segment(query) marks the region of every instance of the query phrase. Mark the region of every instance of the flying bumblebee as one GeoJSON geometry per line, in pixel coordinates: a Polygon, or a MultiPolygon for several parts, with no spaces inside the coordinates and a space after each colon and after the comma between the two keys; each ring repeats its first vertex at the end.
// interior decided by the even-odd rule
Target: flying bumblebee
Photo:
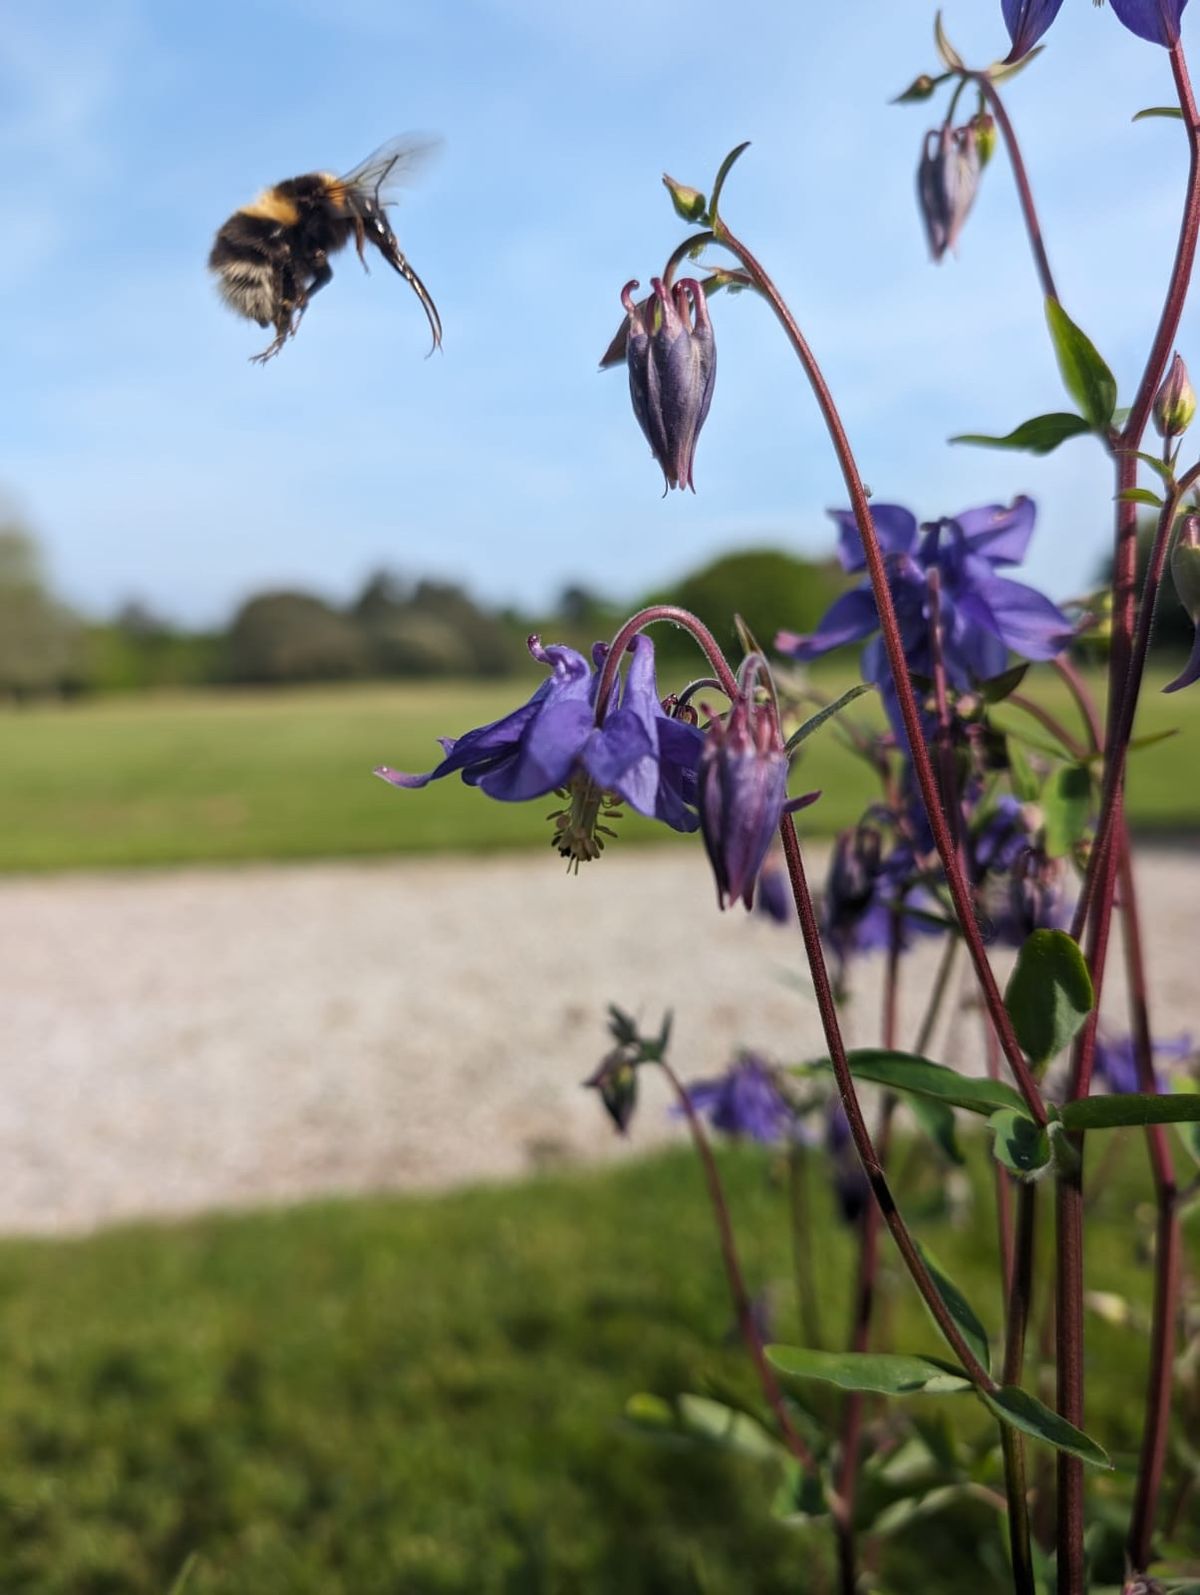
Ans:
{"type": "Polygon", "coordinates": [[[276,334],[271,344],[252,359],[261,363],[276,355],[297,330],[311,298],[333,278],[328,257],[353,239],[364,269],[368,269],[364,249],[368,240],[415,291],[427,316],[433,340],[430,353],[442,344],[440,316],[429,293],[401,251],[385,211],[392,200],[389,189],[409,179],[437,144],[404,134],[381,147],[344,177],[322,172],[293,177],[265,189],[253,202],[237,210],[218,230],[208,262],[223,298],[235,311],[265,327],[273,324],[276,334]]]}

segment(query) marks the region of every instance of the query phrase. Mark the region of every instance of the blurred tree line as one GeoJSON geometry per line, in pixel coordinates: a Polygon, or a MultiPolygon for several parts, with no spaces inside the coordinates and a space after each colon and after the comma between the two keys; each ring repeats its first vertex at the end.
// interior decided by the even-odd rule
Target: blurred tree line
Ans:
{"type": "MultiPolygon", "coordinates": [[[[89,622],[74,614],[53,593],[34,537],[14,519],[0,513],[0,694],[15,702],[42,695],[225,684],[281,685],[345,680],[498,677],[528,669],[525,637],[534,631],[587,652],[595,640],[610,638],[632,609],[657,601],[677,603],[699,615],[733,654],[738,651],[732,616],[739,613],[767,649],[780,629],[810,631],[847,582],[835,560],[811,561],[771,548],[734,551],[686,574],[668,589],[622,604],[579,585],[568,586],[545,615],[485,607],[455,583],[424,578],[408,579],[388,569],[373,573],[348,605],[339,605],[316,593],[292,590],[267,591],[246,599],[224,628],[207,632],[186,631],[133,600],[107,622],[89,622]]],[[[1190,644],[1191,626],[1168,583],[1160,603],[1155,642],[1165,651],[1180,652],[1190,644]]],[[[699,668],[694,646],[683,633],[661,626],[655,635],[664,671],[674,674],[699,668]]]]}

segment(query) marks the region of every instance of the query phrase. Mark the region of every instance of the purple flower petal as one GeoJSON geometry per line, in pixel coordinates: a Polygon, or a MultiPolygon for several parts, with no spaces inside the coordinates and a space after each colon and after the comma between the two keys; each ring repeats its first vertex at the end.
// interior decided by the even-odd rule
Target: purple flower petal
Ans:
{"type": "Polygon", "coordinates": [[[1174,692],[1192,684],[1200,677],[1200,625],[1195,632],[1193,647],[1188,662],[1181,674],[1161,690],[1165,692],[1174,692]]]}
{"type": "Polygon", "coordinates": [[[874,598],[869,587],[860,587],[840,596],[826,613],[815,632],[807,636],[782,631],[777,635],[775,645],[778,650],[800,660],[812,659],[842,645],[861,640],[877,629],[879,622],[874,598]]]}
{"type": "Polygon", "coordinates": [[[1147,41],[1170,47],[1179,41],[1181,14],[1188,0],[1112,0],[1113,11],[1126,28],[1147,41]]]}
{"type": "Polygon", "coordinates": [[[976,584],[973,593],[963,595],[961,602],[964,612],[969,608],[975,620],[1002,639],[1009,648],[1027,658],[1037,660],[1051,660],[1067,645],[1072,631],[1069,620],[1051,601],[1032,588],[1006,578],[992,577],[976,584]]]}
{"type": "Polygon", "coordinates": [[[1036,506],[1032,500],[1022,494],[1008,507],[997,505],[985,506],[965,511],[952,518],[964,534],[965,540],[973,552],[986,558],[992,566],[1020,564],[1024,560],[1033,531],[1036,517],[1036,506]]]}
{"type": "Polygon", "coordinates": [[[1012,47],[1008,60],[1015,61],[1026,55],[1054,21],[1061,6],[1063,0],[1002,0],[1002,10],[1004,19],[1012,40],[1012,47]]]}
{"type": "MultiPolygon", "coordinates": [[[[915,538],[917,529],[916,517],[901,505],[880,503],[871,505],[872,520],[884,555],[910,552],[915,538]]],[[[866,567],[865,553],[853,512],[849,510],[832,510],[828,512],[839,528],[839,559],[846,572],[853,573],[866,567]]]]}

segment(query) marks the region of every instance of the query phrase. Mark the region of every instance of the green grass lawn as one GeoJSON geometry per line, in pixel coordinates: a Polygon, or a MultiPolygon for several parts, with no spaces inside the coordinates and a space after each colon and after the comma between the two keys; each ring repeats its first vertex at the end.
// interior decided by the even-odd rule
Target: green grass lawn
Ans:
{"type": "MultiPolygon", "coordinates": [[[[63,707],[8,710],[0,714],[0,871],[546,846],[550,830],[542,815],[555,806],[552,798],[525,805],[496,804],[454,778],[424,792],[396,793],[369,774],[378,762],[420,771],[436,761],[438,734],[455,734],[513,708],[529,691],[526,683],[350,687],[301,691],[204,693],[112,699],[63,707]]],[[[1137,755],[1131,774],[1131,812],[1143,829],[1194,829],[1200,821],[1200,696],[1191,693],[1165,699],[1151,680],[1143,702],[1142,733],[1178,726],[1186,733],[1137,755]]],[[[869,777],[826,728],[810,741],[794,775],[794,790],[822,788],[822,801],[802,817],[809,833],[828,833],[854,821],[873,793],[869,777]]],[[[1071,713],[1055,680],[1046,677],[1036,688],[1065,718],[1071,713]]],[[[634,819],[622,823],[627,838],[665,837],[666,830],[634,819]]],[[[849,676],[829,673],[814,680],[832,695],[849,683],[849,676]]],[[[879,714],[869,699],[853,708],[860,717],[879,714]]]]}
{"type": "MultiPolygon", "coordinates": [[[[160,1595],[189,1555],[198,1555],[188,1595],[758,1595],[820,1594],[825,1536],[773,1522],[765,1510],[778,1478],[757,1462],[656,1444],[622,1424],[622,1405],[633,1391],[731,1390],[758,1405],[743,1353],[726,1342],[730,1313],[699,1173],[683,1149],[606,1172],[569,1173],[433,1199],[376,1199],[117,1231],[81,1241],[0,1243],[0,1586],[9,1595],[160,1595]]],[[[1000,1591],[980,1547],[999,1543],[997,1515],[982,1504],[928,1521],[889,1542],[878,1587],[893,1594],[1000,1591]]],[[[732,1149],[722,1156],[752,1285],[776,1282],[780,1337],[793,1336],[784,1196],[758,1151],[732,1149]]],[[[1121,1172],[1107,1184],[1089,1229],[1089,1284],[1146,1299],[1145,1227],[1130,1220],[1148,1188],[1140,1142],[1131,1139],[1121,1172]]],[[[1118,1455],[1135,1444],[1145,1333],[1088,1321],[1089,1429],[1118,1455]]],[[[989,1204],[981,1202],[969,1227],[926,1216],[909,1193],[918,1229],[994,1331],[998,1320],[989,1204]]],[[[845,1316],[848,1241],[819,1192],[821,1306],[828,1326],[845,1316]]],[[[936,1350],[936,1335],[900,1279],[886,1240],[883,1310],[902,1349],[936,1350]]],[[[983,1432],[987,1420],[968,1398],[923,1398],[923,1416],[952,1411],[983,1432]]],[[[1110,1498],[1127,1486],[1110,1474],[1097,1485],[1110,1498]]],[[[986,1190],[987,1172],[975,1161],[976,1190],[986,1190]]]]}

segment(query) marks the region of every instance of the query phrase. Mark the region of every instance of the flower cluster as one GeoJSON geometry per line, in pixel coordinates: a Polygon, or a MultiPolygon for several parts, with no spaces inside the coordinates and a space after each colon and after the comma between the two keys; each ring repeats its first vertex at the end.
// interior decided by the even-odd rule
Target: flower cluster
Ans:
{"type": "MultiPolygon", "coordinates": [[[[1021,496],[1009,507],[987,505],[919,526],[914,515],[900,504],[873,504],[871,514],[886,559],[889,584],[908,666],[914,675],[933,679],[931,572],[938,572],[942,656],[949,685],[963,692],[1004,672],[1010,650],[1029,660],[1049,660],[1059,653],[1071,638],[1071,623],[1061,610],[1033,588],[996,573],[1001,568],[1022,563],[1033,531],[1036,512],[1031,499],[1021,496]]],[[[775,645],[795,660],[809,661],[843,645],[869,638],[879,629],[878,613],[869,580],[838,598],[809,637],[781,631],[775,645]]],[[[863,676],[879,686],[894,727],[900,732],[895,693],[881,637],[873,639],[862,654],[863,676]]],[[[839,560],[847,573],[865,568],[865,554],[852,512],[833,511],[839,530],[839,560]]]]}
{"type": "Polygon", "coordinates": [[[742,1052],[720,1077],[694,1083],[687,1087],[687,1095],[692,1107],[707,1117],[714,1128],[731,1137],[748,1139],[767,1144],[778,1144],[794,1137],[799,1123],[794,1107],[781,1088],[778,1073],[758,1053],[742,1052]]]}
{"type": "Polygon", "coordinates": [[[1069,919],[1066,864],[1062,858],[1051,858],[1046,852],[1041,814],[1034,805],[1023,803],[1013,795],[1003,795],[975,826],[968,836],[967,861],[981,909],[994,940],[1019,948],[1033,931],[1040,929],[1065,929],[1069,919]]]}
{"type": "Polygon", "coordinates": [[[893,817],[883,810],[870,810],[857,827],[841,833],[835,842],[821,903],[821,929],[824,942],[835,960],[839,984],[844,980],[846,966],[853,957],[887,949],[895,942],[898,951],[908,948],[914,934],[938,933],[942,929],[934,913],[938,904],[924,885],[912,839],[899,833],[885,847],[885,828],[893,825],[893,817]]]}

